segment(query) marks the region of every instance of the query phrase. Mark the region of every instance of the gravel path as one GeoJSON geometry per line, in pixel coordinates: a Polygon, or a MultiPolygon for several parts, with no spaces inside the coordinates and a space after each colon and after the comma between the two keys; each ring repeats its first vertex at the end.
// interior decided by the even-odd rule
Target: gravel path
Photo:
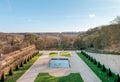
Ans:
{"type": "Polygon", "coordinates": [[[39,73],[49,73],[50,75],[57,76],[65,76],[70,74],[71,73],[80,73],[82,78],[83,78],[84,82],[101,82],[101,81],[92,71],[83,61],[75,52],[76,51],[70,51],[72,55],[69,59],[70,60],[71,68],[49,68],[49,65],[50,57],[47,55],[51,52],[49,51],[45,51],[43,56],[41,56],[28,70],[16,81],[19,82],[34,82],[35,79],[39,73]]]}
{"type": "Polygon", "coordinates": [[[73,54],[72,59],[73,63],[71,63],[72,65],[72,71],[75,72],[75,71],[80,73],[82,78],[83,78],[84,82],[102,82],[94,73],[86,64],[87,63],[83,63],[85,62],[74,52],[71,53],[73,54]]]}

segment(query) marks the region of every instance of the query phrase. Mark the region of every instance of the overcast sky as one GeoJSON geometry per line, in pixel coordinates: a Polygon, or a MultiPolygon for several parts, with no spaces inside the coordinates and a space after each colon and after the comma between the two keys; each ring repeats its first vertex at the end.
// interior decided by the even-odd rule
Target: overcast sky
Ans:
{"type": "Polygon", "coordinates": [[[54,32],[73,31],[85,31],[89,29],[97,26],[109,24],[109,22],[115,18],[116,16],[120,16],[120,0],[0,0],[0,32],[54,32]]]}

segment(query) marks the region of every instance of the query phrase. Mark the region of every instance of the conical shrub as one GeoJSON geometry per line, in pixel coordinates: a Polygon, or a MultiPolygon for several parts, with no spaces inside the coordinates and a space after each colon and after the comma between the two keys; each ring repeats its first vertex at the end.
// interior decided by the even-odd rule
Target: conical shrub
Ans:
{"type": "Polygon", "coordinates": [[[92,58],[89,56],[88,59],[89,60],[92,58]]]}
{"type": "Polygon", "coordinates": [[[17,65],[16,64],[15,70],[19,70],[19,66],[17,65]]]}
{"type": "Polygon", "coordinates": [[[97,62],[95,58],[94,60],[94,64],[97,64],[97,62]]]}
{"type": "Polygon", "coordinates": [[[29,58],[31,61],[31,56],[29,58]]]}
{"type": "Polygon", "coordinates": [[[4,82],[5,80],[5,76],[4,71],[1,76],[1,82],[4,82]]]}
{"type": "Polygon", "coordinates": [[[110,67],[108,71],[108,76],[112,76],[112,71],[111,73],[110,67]]]}
{"type": "Polygon", "coordinates": [[[11,66],[9,70],[9,75],[13,75],[13,71],[11,66]]]}
{"type": "Polygon", "coordinates": [[[27,62],[25,58],[24,63],[25,65],[27,62]]]}
{"type": "Polygon", "coordinates": [[[29,56],[27,60],[28,62],[29,60],[29,56]]]}
{"type": "Polygon", "coordinates": [[[97,64],[98,69],[99,68],[101,68],[101,65],[99,61],[97,64]]]}
{"type": "Polygon", "coordinates": [[[21,61],[20,66],[21,67],[23,67],[23,63],[21,61]]]}
{"type": "Polygon", "coordinates": [[[117,76],[116,82],[120,82],[120,77],[118,73],[117,76]]]}
{"type": "Polygon", "coordinates": [[[103,63],[102,70],[104,73],[106,70],[105,66],[104,65],[103,63]]]}
{"type": "Polygon", "coordinates": [[[93,59],[92,56],[90,61],[93,62],[93,59]]]}

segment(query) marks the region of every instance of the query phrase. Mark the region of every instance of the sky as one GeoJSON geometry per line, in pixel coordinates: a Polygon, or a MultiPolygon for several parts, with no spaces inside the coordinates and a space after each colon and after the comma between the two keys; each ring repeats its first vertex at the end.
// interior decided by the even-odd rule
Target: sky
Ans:
{"type": "Polygon", "coordinates": [[[106,25],[110,23],[116,16],[120,16],[120,0],[0,0],[0,32],[70,32],[68,31],[72,32],[87,31],[88,29],[93,28],[97,26],[106,25]]]}

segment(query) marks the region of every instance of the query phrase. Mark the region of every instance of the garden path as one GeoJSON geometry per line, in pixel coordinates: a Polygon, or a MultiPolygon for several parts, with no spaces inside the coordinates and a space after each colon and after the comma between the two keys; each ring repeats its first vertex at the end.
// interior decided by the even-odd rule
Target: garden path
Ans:
{"type": "Polygon", "coordinates": [[[71,68],[49,68],[49,65],[50,57],[47,55],[51,52],[49,51],[44,51],[44,55],[42,55],[29,69],[16,81],[19,82],[34,82],[35,79],[39,73],[47,73],[47,71],[50,75],[57,76],[65,76],[70,74],[71,73],[78,73],[78,72],[80,73],[82,78],[83,78],[84,82],[101,82],[101,81],[94,73],[83,61],[76,53],[75,51],[68,51],[71,52],[71,57],[69,58],[70,62],[71,68]]]}

